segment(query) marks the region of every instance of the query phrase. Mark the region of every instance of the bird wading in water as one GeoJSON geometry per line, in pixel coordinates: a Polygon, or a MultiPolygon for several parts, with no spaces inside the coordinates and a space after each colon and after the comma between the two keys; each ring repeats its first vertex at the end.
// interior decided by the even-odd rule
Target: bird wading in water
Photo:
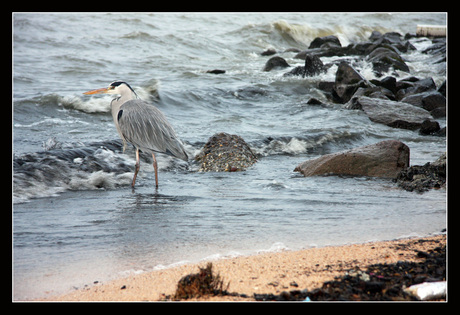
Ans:
{"type": "Polygon", "coordinates": [[[136,158],[135,171],[132,182],[132,187],[134,188],[137,175],[140,167],[139,150],[152,154],[155,173],[155,178],[156,188],[158,188],[158,169],[155,153],[164,153],[186,161],[188,157],[182,144],[176,135],[175,131],[161,111],[153,105],[145,101],[141,100],[128,83],[121,81],[114,81],[106,88],[95,89],[84,93],[85,95],[100,94],[115,94],[120,96],[111,100],[111,110],[114,122],[120,137],[123,143],[123,153],[125,150],[127,142],[133,144],[136,149],[136,158]]]}

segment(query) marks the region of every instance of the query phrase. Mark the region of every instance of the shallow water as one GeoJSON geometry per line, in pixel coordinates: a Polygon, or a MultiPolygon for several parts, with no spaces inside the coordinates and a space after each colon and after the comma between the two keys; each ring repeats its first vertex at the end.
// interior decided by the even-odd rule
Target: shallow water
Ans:
{"type": "MultiPolygon", "coordinates": [[[[305,49],[316,36],[338,35],[342,45],[367,39],[373,30],[415,33],[416,24],[444,24],[445,14],[340,14],[295,14],[271,14],[14,14],[14,106],[13,111],[14,195],[13,216],[14,298],[22,300],[60,293],[100,281],[181,263],[268,251],[362,242],[438,233],[446,227],[446,190],[434,190],[420,195],[400,190],[389,180],[371,178],[334,176],[305,178],[292,170],[296,165],[310,158],[388,139],[399,139],[411,148],[411,164],[423,164],[436,159],[446,148],[446,138],[418,135],[417,131],[401,130],[373,123],[361,112],[341,109],[341,105],[313,106],[306,103],[312,97],[328,102],[316,85],[319,81],[334,80],[336,65],[320,76],[305,79],[282,77],[285,70],[261,71],[268,57],[260,56],[260,52],[271,47],[281,52],[290,47],[305,49]],[[106,86],[116,78],[130,83],[142,98],[151,100],[165,113],[191,156],[195,156],[210,136],[221,131],[241,135],[259,156],[259,162],[245,172],[229,173],[200,173],[195,161],[186,162],[158,155],[160,188],[156,191],[150,157],[143,157],[135,192],[130,187],[135,160],[132,148],[122,154],[110,112],[110,96],[83,96],[83,91],[106,86]],[[225,74],[216,76],[205,71],[224,68],[225,74]]],[[[445,78],[445,68],[429,66],[427,56],[416,51],[403,55],[411,69],[410,75],[399,71],[400,76],[432,77],[439,86],[445,78]]],[[[363,62],[355,66],[369,79],[374,77],[371,66],[363,62]]],[[[296,53],[281,53],[291,66],[301,65],[302,61],[292,58],[296,53]]],[[[420,50],[432,43],[428,39],[414,39],[413,44],[420,50]]],[[[340,58],[322,58],[324,64],[340,58]]],[[[438,120],[443,127],[446,120],[438,120]]]]}

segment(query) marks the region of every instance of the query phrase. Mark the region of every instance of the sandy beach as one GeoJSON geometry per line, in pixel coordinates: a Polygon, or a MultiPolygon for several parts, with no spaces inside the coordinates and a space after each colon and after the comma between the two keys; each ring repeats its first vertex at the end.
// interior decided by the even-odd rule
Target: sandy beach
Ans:
{"type": "MultiPolygon", "coordinates": [[[[321,287],[325,281],[330,281],[339,276],[343,276],[349,269],[358,267],[362,270],[370,265],[380,263],[392,264],[399,261],[414,262],[422,262],[424,258],[419,255],[419,251],[426,252],[446,244],[446,234],[431,237],[404,239],[369,243],[306,249],[298,251],[286,251],[225,259],[212,261],[214,273],[219,273],[225,284],[229,283],[228,292],[237,292],[239,296],[207,296],[196,299],[200,301],[254,301],[254,294],[279,294],[283,291],[313,289],[321,287]]],[[[64,295],[49,297],[41,301],[161,301],[168,297],[174,295],[179,280],[186,275],[198,272],[199,268],[205,267],[208,262],[201,262],[197,264],[184,265],[135,275],[105,283],[96,283],[64,295]]]]}

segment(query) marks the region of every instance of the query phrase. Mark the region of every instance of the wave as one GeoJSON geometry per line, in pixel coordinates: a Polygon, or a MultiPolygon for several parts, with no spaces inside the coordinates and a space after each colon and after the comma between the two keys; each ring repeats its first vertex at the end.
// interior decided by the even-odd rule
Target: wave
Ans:
{"type": "Polygon", "coordinates": [[[276,155],[296,155],[310,153],[323,148],[326,144],[345,144],[351,141],[360,139],[361,135],[347,131],[339,132],[341,131],[328,131],[314,136],[280,137],[268,137],[262,141],[255,142],[253,145],[253,150],[262,157],[276,155]]]}
{"type": "MultiPolygon", "coordinates": [[[[68,190],[85,190],[114,189],[132,184],[131,183],[135,161],[133,148],[129,148],[125,155],[122,151],[122,145],[120,140],[103,141],[86,144],[80,143],[71,144],[58,142],[55,138],[49,138],[43,145],[45,151],[22,154],[13,158],[13,191],[14,203],[21,203],[26,202],[33,198],[51,197],[68,190]]],[[[270,137],[250,143],[251,148],[261,157],[276,155],[296,155],[309,153],[322,148],[325,144],[347,142],[347,140],[354,140],[360,136],[346,132],[337,132],[333,131],[305,137],[270,137]]],[[[194,171],[194,166],[190,167],[180,162],[175,162],[173,158],[161,159],[160,169],[167,170],[171,167],[194,171]]],[[[198,153],[202,146],[203,142],[185,143],[188,151],[198,153]]],[[[145,165],[150,165],[151,157],[147,154],[140,153],[145,165]]],[[[194,163],[192,158],[190,164],[194,163]]]]}
{"type": "Polygon", "coordinates": [[[277,34],[290,45],[298,45],[305,46],[306,49],[316,37],[321,37],[331,35],[337,36],[341,42],[342,46],[345,46],[352,42],[355,42],[367,40],[374,29],[383,33],[390,31],[390,30],[383,27],[375,27],[364,25],[332,25],[328,27],[313,27],[308,24],[300,24],[290,23],[284,20],[278,20],[272,23],[273,28],[277,34]]]}
{"type": "Polygon", "coordinates": [[[110,189],[129,184],[131,180],[134,161],[129,159],[126,155],[120,154],[122,149],[121,141],[116,140],[112,141],[97,142],[84,146],[62,149],[62,145],[53,140],[45,141],[47,151],[24,154],[13,159],[13,191],[14,203],[25,202],[32,198],[53,196],[66,190],[98,189],[105,188],[110,189]]]}
{"type": "MultiPolygon", "coordinates": [[[[47,107],[59,107],[76,110],[91,114],[92,113],[105,113],[110,112],[111,108],[110,105],[114,95],[102,95],[88,97],[86,96],[64,96],[54,93],[44,95],[15,101],[15,105],[20,107],[29,104],[47,107]]],[[[144,100],[159,100],[159,91],[160,81],[156,79],[152,79],[145,82],[139,87],[135,87],[136,93],[144,100]]]]}

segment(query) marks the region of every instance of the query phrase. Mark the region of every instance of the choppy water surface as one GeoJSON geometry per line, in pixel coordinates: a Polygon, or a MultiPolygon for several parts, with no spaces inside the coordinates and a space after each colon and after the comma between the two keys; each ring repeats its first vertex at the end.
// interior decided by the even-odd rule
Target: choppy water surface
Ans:
{"type": "MultiPolygon", "coordinates": [[[[14,203],[13,208],[14,298],[22,300],[60,293],[100,281],[181,263],[268,251],[361,242],[437,233],[446,227],[446,190],[434,190],[420,195],[400,190],[390,180],[330,176],[306,178],[292,171],[296,165],[310,158],[388,139],[399,139],[411,147],[411,164],[422,164],[436,159],[445,150],[446,138],[421,136],[415,131],[396,129],[373,123],[361,112],[341,109],[341,105],[313,106],[306,103],[312,97],[328,102],[316,86],[319,81],[334,80],[337,67],[333,66],[327,73],[311,78],[282,77],[285,70],[261,71],[268,58],[260,55],[267,47],[282,51],[291,47],[306,49],[316,36],[337,35],[343,45],[367,39],[373,30],[415,33],[416,24],[446,24],[446,14],[177,14],[17,14],[13,15],[14,81],[13,127],[14,139],[14,203]],[[155,192],[153,168],[148,158],[143,158],[136,190],[132,191],[130,185],[135,161],[133,149],[122,154],[110,112],[110,96],[82,96],[83,91],[106,86],[116,78],[129,82],[144,99],[150,99],[166,114],[191,156],[195,156],[210,136],[221,131],[241,135],[259,156],[259,162],[243,173],[201,173],[193,160],[188,163],[158,155],[160,188],[155,192]],[[205,73],[213,69],[227,70],[222,76],[205,73]]],[[[403,55],[411,69],[410,75],[399,71],[400,76],[432,77],[439,86],[445,79],[445,71],[429,66],[420,50],[432,43],[428,40],[412,39],[418,50],[403,55]]],[[[368,80],[374,78],[371,66],[363,62],[358,68],[368,80]]],[[[292,58],[296,53],[281,53],[291,66],[302,65],[303,61],[292,58]]],[[[340,57],[321,58],[325,64],[340,57]]]]}

